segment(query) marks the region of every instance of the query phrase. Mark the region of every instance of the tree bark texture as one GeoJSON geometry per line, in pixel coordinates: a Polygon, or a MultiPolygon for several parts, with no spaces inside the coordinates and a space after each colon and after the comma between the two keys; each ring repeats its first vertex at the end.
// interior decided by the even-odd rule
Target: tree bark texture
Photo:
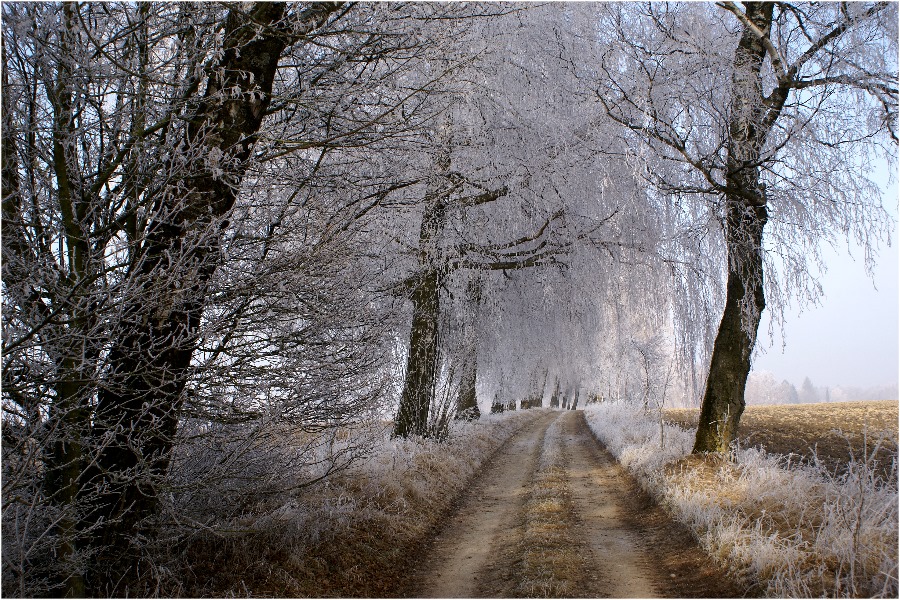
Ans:
{"type": "MultiPolygon", "coordinates": [[[[767,104],[762,85],[762,69],[766,51],[758,34],[745,26],[735,54],[727,164],[724,225],[728,262],[726,304],[714,344],[693,453],[726,452],[733,441],[745,406],[744,392],[758,327],[765,304],[763,277],[762,238],[767,216],[765,188],[761,183],[759,164],[766,138],[786,96],[775,91],[767,104]]],[[[768,37],[772,21],[773,3],[745,3],[747,19],[768,37]]]]}
{"type": "MultiPolygon", "coordinates": [[[[438,243],[443,231],[446,209],[445,200],[439,190],[434,190],[427,201],[420,228],[419,251],[419,268],[411,298],[413,303],[413,317],[404,387],[394,429],[394,436],[407,437],[411,435],[427,436],[430,406],[434,393],[439,354],[439,318],[440,286],[443,269],[438,243]]],[[[442,171],[449,169],[449,154],[440,157],[438,168],[442,171]]]]}
{"type": "Polygon", "coordinates": [[[414,278],[411,298],[413,305],[413,317],[404,387],[394,426],[394,436],[405,437],[412,435],[429,436],[429,412],[434,394],[439,358],[439,307],[442,278],[446,275],[447,266],[440,243],[444,232],[446,212],[452,187],[448,188],[445,176],[451,170],[450,135],[451,125],[449,121],[436,132],[442,145],[435,159],[433,178],[427,188],[419,236],[417,274],[414,278]]]}
{"type": "Polygon", "coordinates": [[[476,388],[477,382],[477,356],[472,352],[464,366],[461,381],[456,416],[461,419],[472,421],[477,420],[481,415],[478,405],[476,388]]]}
{"type": "Polygon", "coordinates": [[[433,396],[438,363],[439,279],[438,270],[429,267],[420,277],[412,296],[413,306],[413,316],[407,365],[404,387],[394,429],[394,436],[406,437],[413,435],[426,436],[428,432],[428,424],[431,401],[433,396]]]}
{"type": "MultiPolygon", "coordinates": [[[[131,264],[135,291],[125,300],[108,359],[109,376],[99,395],[91,435],[99,454],[85,474],[82,492],[90,508],[82,526],[91,533],[93,545],[102,550],[90,566],[92,593],[113,594],[116,583],[137,576],[137,544],[149,534],[148,521],[158,510],[158,483],[167,471],[179,419],[182,399],[204,309],[207,285],[218,265],[222,231],[238,195],[247,164],[269,103],[281,53],[304,32],[282,30],[285,3],[261,3],[229,12],[224,30],[224,52],[218,64],[208,72],[205,95],[198,100],[186,130],[183,151],[172,156],[173,165],[185,174],[162,191],[142,245],[131,264]]],[[[303,22],[308,31],[320,26],[337,6],[323,3],[310,8],[303,22]]]]}
{"type": "Polygon", "coordinates": [[[481,416],[477,401],[477,372],[478,362],[477,358],[478,344],[478,308],[481,301],[481,291],[480,280],[476,277],[467,288],[467,316],[464,335],[464,361],[456,410],[456,417],[467,420],[477,420],[481,416]]]}

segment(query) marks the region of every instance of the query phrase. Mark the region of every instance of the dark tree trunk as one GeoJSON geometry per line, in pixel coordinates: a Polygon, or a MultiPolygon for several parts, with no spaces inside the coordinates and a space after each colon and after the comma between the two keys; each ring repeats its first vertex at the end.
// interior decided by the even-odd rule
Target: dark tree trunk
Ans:
{"type": "Polygon", "coordinates": [[[560,386],[558,376],[555,382],[555,386],[550,401],[550,408],[560,408],[560,386]]]}
{"type": "Polygon", "coordinates": [[[734,439],[745,404],[744,395],[747,378],[751,367],[750,360],[762,312],[765,306],[761,246],[761,240],[766,218],[766,206],[749,207],[736,201],[729,211],[729,222],[739,221],[742,240],[729,242],[730,267],[728,272],[726,305],[714,345],[710,369],[703,401],[694,452],[726,452],[734,439]],[[751,232],[755,233],[749,240],[745,236],[751,232]]]}
{"type": "MultiPolygon", "coordinates": [[[[160,194],[156,219],[149,224],[145,241],[132,263],[133,293],[126,299],[108,359],[109,376],[98,397],[91,442],[100,451],[85,475],[81,492],[91,508],[83,523],[100,551],[90,565],[92,594],[114,594],[137,575],[140,539],[152,534],[148,527],[159,506],[157,484],[167,472],[191,361],[206,300],[207,286],[218,265],[222,231],[235,200],[264,115],[269,104],[281,52],[302,32],[281,30],[285,3],[261,3],[229,13],[224,30],[224,52],[217,68],[212,69],[203,95],[187,128],[185,146],[190,157],[172,156],[173,165],[184,159],[184,175],[160,194]],[[229,165],[225,174],[215,174],[206,161],[212,149],[223,155],[220,164],[229,165]]],[[[338,6],[325,2],[309,8],[303,25],[309,30],[321,25],[338,6]]]]}
{"type": "MultiPolygon", "coordinates": [[[[745,407],[744,392],[761,314],[765,307],[763,279],[762,237],[767,218],[766,197],[758,166],[765,140],[787,97],[788,89],[777,87],[767,99],[763,94],[761,73],[766,50],[758,35],[750,27],[745,27],[735,55],[728,152],[727,192],[725,198],[725,238],[728,256],[726,303],[714,345],[693,453],[727,451],[736,434],[740,418],[745,407]]],[[[747,17],[761,33],[769,35],[773,9],[772,3],[745,3],[747,17]]]]}
{"type": "Polygon", "coordinates": [[[532,392],[523,400],[521,405],[523,409],[540,408],[542,404],[544,389],[546,385],[547,374],[546,371],[542,381],[540,384],[536,381],[532,380],[532,392]]]}
{"type": "Polygon", "coordinates": [[[546,392],[547,381],[549,373],[547,369],[545,371],[540,388],[539,394],[536,399],[536,407],[541,408],[543,407],[543,399],[546,392]]]}
{"type": "Polygon", "coordinates": [[[430,268],[421,273],[412,297],[413,303],[413,319],[410,337],[410,345],[404,387],[394,429],[394,435],[404,437],[412,435],[426,436],[428,432],[428,423],[431,401],[433,397],[438,361],[439,276],[436,269],[430,268]]]}
{"type": "Polygon", "coordinates": [[[477,374],[478,326],[477,322],[478,310],[481,299],[481,291],[480,280],[476,278],[471,282],[467,291],[467,307],[468,311],[465,334],[464,363],[461,379],[459,395],[456,410],[456,417],[467,420],[477,420],[481,416],[477,401],[477,374]]]}
{"type": "Polygon", "coordinates": [[[57,523],[54,532],[57,536],[56,553],[60,572],[55,591],[66,597],[83,597],[86,591],[83,573],[71,562],[76,560],[79,533],[76,501],[78,497],[80,477],[84,468],[85,457],[84,446],[88,432],[87,405],[88,395],[84,379],[78,377],[79,371],[70,355],[63,359],[64,370],[60,382],[55,385],[56,397],[48,413],[48,429],[51,433],[52,444],[45,462],[44,491],[49,501],[61,508],[63,515],[57,523]]]}
{"type": "MultiPolygon", "coordinates": [[[[78,525],[76,501],[79,481],[84,467],[84,444],[89,422],[87,408],[93,381],[92,366],[97,355],[96,346],[91,339],[91,330],[95,322],[91,302],[88,266],[90,262],[87,238],[80,229],[85,219],[83,202],[72,193],[67,162],[71,150],[63,141],[73,126],[70,86],[71,74],[66,66],[60,65],[56,87],[50,98],[54,113],[54,162],[59,170],[56,174],[65,235],[66,266],[69,270],[62,278],[63,291],[52,299],[52,306],[66,325],[48,324],[42,333],[52,340],[48,345],[56,367],[53,386],[54,398],[47,410],[46,421],[41,427],[46,445],[43,460],[43,491],[48,501],[61,511],[54,524],[55,580],[51,582],[53,593],[69,597],[85,595],[84,581],[76,559],[78,525]],[[79,291],[71,292],[70,285],[79,291]]],[[[45,318],[52,310],[28,283],[31,275],[29,268],[39,262],[22,229],[26,219],[23,212],[14,124],[11,120],[12,108],[7,104],[11,94],[7,73],[4,69],[2,81],[3,115],[2,139],[3,275],[7,291],[23,306],[32,305],[40,318],[45,318]]],[[[67,4],[64,8],[64,26],[61,34],[63,53],[71,53],[72,39],[70,33],[75,18],[72,6],[67,4]]],[[[32,428],[43,420],[38,409],[32,428]]],[[[4,45],[3,56],[6,61],[6,49],[4,45]]]]}
{"type": "MultiPolygon", "coordinates": [[[[443,234],[448,192],[438,177],[425,194],[427,199],[421,222],[419,240],[418,273],[414,279],[411,299],[413,303],[413,320],[410,335],[409,352],[403,392],[395,421],[393,435],[403,437],[412,435],[429,436],[429,410],[434,397],[438,358],[439,342],[438,337],[440,288],[445,266],[439,243],[443,234]]],[[[448,145],[437,157],[435,166],[437,174],[444,175],[450,171],[451,159],[448,145]]]]}
{"type": "Polygon", "coordinates": [[[456,416],[458,418],[473,421],[479,419],[481,415],[478,405],[476,388],[477,382],[477,357],[473,351],[465,364],[461,380],[456,416]]]}

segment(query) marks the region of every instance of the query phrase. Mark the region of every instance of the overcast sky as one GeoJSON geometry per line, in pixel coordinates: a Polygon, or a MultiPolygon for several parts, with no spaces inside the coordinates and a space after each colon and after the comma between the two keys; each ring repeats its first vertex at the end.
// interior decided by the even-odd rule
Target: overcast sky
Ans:
{"type": "MultiPolygon", "coordinates": [[[[879,386],[897,383],[900,354],[898,343],[900,336],[900,291],[897,286],[900,269],[898,232],[895,220],[891,247],[882,249],[874,274],[874,280],[866,275],[861,252],[854,246],[852,259],[845,249],[839,253],[828,248],[824,257],[829,271],[821,279],[825,296],[820,307],[809,308],[799,315],[795,309],[786,314],[785,338],[786,344],[783,353],[779,334],[775,336],[774,345],[754,360],[753,370],[772,372],[778,380],[787,379],[799,387],[807,375],[816,386],[879,386]]],[[[896,183],[887,190],[884,203],[896,220],[898,212],[898,193],[896,183]]],[[[769,347],[768,322],[765,313],[760,328],[759,343],[769,347]]]]}

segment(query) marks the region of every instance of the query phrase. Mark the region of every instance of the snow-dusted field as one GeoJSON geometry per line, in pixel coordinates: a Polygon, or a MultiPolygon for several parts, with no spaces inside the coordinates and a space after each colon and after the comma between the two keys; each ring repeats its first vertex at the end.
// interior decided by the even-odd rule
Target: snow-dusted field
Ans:
{"type": "Polygon", "coordinates": [[[845,473],[837,476],[822,466],[800,465],[781,455],[770,455],[756,448],[739,449],[726,459],[704,459],[690,456],[694,433],[676,426],[662,425],[656,414],[646,414],[638,407],[621,403],[589,406],[584,413],[593,432],[640,481],[678,519],[689,525],[708,552],[750,585],[757,585],[766,596],[795,597],[825,596],[840,597],[898,597],[898,497],[896,459],[886,479],[871,461],[873,453],[850,462],[845,473]]]}

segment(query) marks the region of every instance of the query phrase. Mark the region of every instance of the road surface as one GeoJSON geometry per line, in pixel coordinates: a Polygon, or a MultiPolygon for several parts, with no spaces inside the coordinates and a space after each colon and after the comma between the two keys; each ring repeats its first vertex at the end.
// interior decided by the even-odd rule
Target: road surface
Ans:
{"type": "Polygon", "coordinates": [[[714,566],[683,527],[673,522],[638,487],[590,433],[582,411],[550,411],[512,436],[483,468],[459,502],[454,512],[432,539],[403,596],[451,598],[468,597],[731,597],[744,595],[744,591],[714,566]]]}

